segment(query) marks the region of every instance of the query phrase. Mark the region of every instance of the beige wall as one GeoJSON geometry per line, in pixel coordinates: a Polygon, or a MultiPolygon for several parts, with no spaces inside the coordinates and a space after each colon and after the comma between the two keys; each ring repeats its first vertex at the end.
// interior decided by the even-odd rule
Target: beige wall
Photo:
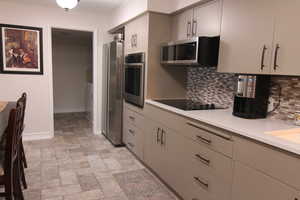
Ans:
{"type": "Polygon", "coordinates": [[[92,47],[89,45],[77,44],[76,41],[65,42],[60,40],[53,40],[53,79],[54,113],[87,112],[88,80],[87,73],[90,68],[92,68],[92,47]]]}
{"type": "Polygon", "coordinates": [[[52,76],[51,27],[65,28],[73,29],[97,31],[97,34],[95,40],[97,44],[96,51],[97,58],[95,63],[98,70],[95,74],[94,78],[97,78],[96,86],[98,100],[95,103],[97,110],[95,116],[97,117],[95,126],[94,127],[96,131],[101,130],[100,123],[96,122],[101,122],[101,106],[96,105],[101,105],[101,79],[102,57],[102,48],[103,42],[108,38],[106,35],[107,25],[108,19],[100,14],[86,13],[78,13],[75,11],[66,12],[62,9],[58,8],[57,9],[37,6],[32,5],[28,6],[21,4],[16,4],[0,1],[0,23],[12,24],[42,27],[44,32],[44,36],[43,40],[44,46],[44,76],[20,75],[8,75],[0,74],[0,100],[6,100],[15,101],[20,94],[24,91],[28,92],[28,107],[26,119],[26,127],[24,135],[26,139],[48,138],[53,136],[53,99],[52,76]]]}

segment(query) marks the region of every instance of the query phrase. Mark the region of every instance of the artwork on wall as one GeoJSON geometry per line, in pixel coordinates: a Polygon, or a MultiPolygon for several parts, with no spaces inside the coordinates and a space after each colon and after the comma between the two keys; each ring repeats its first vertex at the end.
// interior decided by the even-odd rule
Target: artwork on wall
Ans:
{"type": "Polygon", "coordinates": [[[21,74],[43,74],[43,35],[42,28],[31,27],[2,24],[0,24],[0,73],[21,74]]]}

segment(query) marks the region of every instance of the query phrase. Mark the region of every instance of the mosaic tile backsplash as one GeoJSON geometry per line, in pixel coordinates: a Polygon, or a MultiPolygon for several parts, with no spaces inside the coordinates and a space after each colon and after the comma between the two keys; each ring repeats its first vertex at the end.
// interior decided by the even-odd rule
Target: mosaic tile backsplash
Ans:
{"type": "Polygon", "coordinates": [[[234,93],[237,81],[237,77],[233,74],[217,73],[215,67],[188,67],[187,91],[187,98],[196,101],[200,101],[206,103],[213,103],[218,105],[227,107],[232,106],[234,93]]]}
{"type": "MultiPolygon", "coordinates": [[[[187,98],[196,101],[201,101],[207,103],[213,103],[222,106],[228,107],[232,106],[235,88],[236,88],[237,78],[234,74],[218,73],[216,72],[216,68],[208,67],[188,67],[187,92],[187,98]]],[[[280,76],[273,76],[272,79],[271,98],[273,98],[275,107],[279,101],[279,88],[282,87],[281,98],[281,103],[279,108],[269,115],[269,118],[290,121],[294,120],[294,115],[295,111],[300,111],[300,77],[280,76]],[[280,87],[278,87],[279,83],[280,87]]]]}
{"type": "Polygon", "coordinates": [[[282,89],[281,94],[281,103],[279,108],[273,112],[270,116],[271,118],[285,120],[290,121],[294,120],[294,113],[298,111],[300,111],[300,77],[280,76],[273,76],[272,79],[273,85],[274,85],[271,90],[271,98],[273,98],[275,104],[278,104],[279,100],[279,90],[278,83],[282,89]]]}

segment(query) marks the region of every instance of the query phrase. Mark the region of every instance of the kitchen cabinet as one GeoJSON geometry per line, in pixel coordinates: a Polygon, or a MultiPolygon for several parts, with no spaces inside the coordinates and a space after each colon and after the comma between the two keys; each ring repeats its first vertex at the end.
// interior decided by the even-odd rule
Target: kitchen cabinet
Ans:
{"type": "Polygon", "coordinates": [[[221,72],[238,73],[261,74],[266,74],[270,73],[272,56],[274,25],[274,17],[273,0],[242,0],[237,2],[236,0],[223,0],[223,7],[221,31],[221,38],[218,71],[221,72]]]}
{"type": "Polygon", "coordinates": [[[244,0],[237,2],[234,0],[223,0],[223,7],[221,31],[221,39],[218,72],[254,74],[289,75],[300,75],[300,69],[297,65],[298,61],[298,54],[300,47],[298,40],[298,36],[300,32],[300,28],[295,26],[300,15],[298,11],[300,8],[300,2],[296,0],[287,0],[289,1],[278,0],[274,1],[270,0],[256,0],[250,1],[244,0]]]}
{"type": "Polygon", "coordinates": [[[168,164],[165,158],[167,157],[166,152],[167,147],[166,144],[166,132],[164,131],[165,127],[161,124],[150,119],[147,119],[146,130],[146,137],[145,156],[145,160],[146,164],[156,172],[160,177],[164,179],[167,177],[166,172],[167,169],[168,171],[168,164]]]}
{"type": "Polygon", "coordinates": [[[261,171],[269,176],[279,180],[287,185],[300,190],[300,176],[298,172],[300,168],[300,161],[299,157],[295,156],[295,155],[280,151],[271,147],[264,145],[238,137],[234,137],[235,145],[235,155],[234,159],[254,169],[261,171]]]}
{"type": "Polygon", "coordinates": [[[232,200],[252,200],[256,199],[271,200],[297,200],[297,191],[274,179],[273,179],[266,175],[249,167],[238,162],[235,162],[234,175],[233,187],[232,200]]]}
{"type": "Polygon", "coordinates": [[[125,45],[124,50],[125,48],[125,54],[135,53],[142,52],[146,52],[148,47],[148,34],[149,26],[148,28],[149,22],[149,16],[150,15],[146,14],[144,15],[139,17],[131,21],[125,25],[125,45]]]}
{"type": "Polygon", "coordinates": [[[194,36],[216,36],[220,35],[221,17],[221,2],[218,0],[216,1],[212,1],[194,8],[193,28],[193,32],[192,30],[194,36]]]}
{"type": "Polygon", "coordinates": [[[276,4],[276,15],[275,13],[276,18],[274,39],[273,48],[274,46],[273,61],[274,61],[272,69],[272,74],[289,75],[300,75],[300,69],[298,65],[299,61],[300,44],[299,40],[300,30],[299,26],[295,25],[298,23],[300,16],[300,1],[296,0],[277,0],[275,6],[276,4]]]}
{"type": "Polygon", "coordinates": [[[124,143],[130,151],[134,153],[140,160],[144,160],[144,143],[145,139],[144,128],[144,117],[140,114],[130,109],[126,106],[124,106],[123,121],[123,141],[124,143]]]}
{"type": "Polygon", "coordinates": [[[183,12],[173,16],[172,23],[172,35],[173,33],[172,40],[184,40],[199,36],[216,36],[220,35],[220,30],[221,4],[220,0],[215,0],[187,10],[183,12]]]}
{"type": "Polygon", "coordinates": [[[182,40],[189,39],[193,37],[192,33],[193,19],[194,10],[192,9],[188,9],[190,10],[187,10],[174,16],[172,20],[172,31],[173,37],[172,35],[173,40],[182,40]]]}
{"type": "MultiPolygon", "coordinates": [[[[228,157],[216,151],[223,151],[227,154],[232,155],[232,146],[231,142],[224,138],[212,134],[210,127],[199,129],[200,125],[195,127],[189,125],[185,126],[188,120],[173,113],[168,112],[153,106],[145,105],[145,117],[147,122],[146,129],[148,130],[147,135],[145,151],[145,161],[149,167],[153,169],[162,179],[180,195],[185,199],[200,199],[202,198],[211,200],[220,199],[229,200],[232,182],[232,158],[228,157]],[[198,135],[205,139],[210,140],[209,144],[199,139],[193,136],[198,135]]],[[[220,132],[216,130],[217,134],[225,136],[226,133],[220,132]]],[[[227,135],[225,137],[231,137],[227,135]]]]}
{"type": "Polygon", "coordinates": [[[231,195],[231,191],[233,168],[233,163],[232,159],[222,155],[209,149],[203,145],[197,143],[188,139],[184,141],[185,153],[183,157],[184,169],[184,174],[182,180],[181,190],[183,190],[183,195],[184,199],[200,199],[215,200],[219,199],[226,200],[230,200],[231,195]]]}

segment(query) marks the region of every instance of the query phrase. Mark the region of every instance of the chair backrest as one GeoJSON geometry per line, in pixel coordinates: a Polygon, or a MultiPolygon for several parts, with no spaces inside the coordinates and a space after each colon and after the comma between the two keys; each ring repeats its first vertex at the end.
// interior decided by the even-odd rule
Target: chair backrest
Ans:
{"type": "Polygon", "coordinates": [[[21,102],[18,107],[14,109],[11,110],[8,123],[8,127],[7,127],[5,136],[6,138],[6,147],[5,154],[4,169],[5,173],[6,173],[10,174],[13,166],[13,164],[16,160],[18,155],[19,143],[19,138],[22,131],[22,119],[23,105],[21,102]]]}
{"type": "Polygon", "coordinates": [[[25,114],[26,110],[27,99],[27,95],[28,94],[24,93],[22,95],[18,100],[16,106],[17,104],[17,108],[21,103],[23,105],[22,118],[22,124],[24,125],[25,114]]]}

